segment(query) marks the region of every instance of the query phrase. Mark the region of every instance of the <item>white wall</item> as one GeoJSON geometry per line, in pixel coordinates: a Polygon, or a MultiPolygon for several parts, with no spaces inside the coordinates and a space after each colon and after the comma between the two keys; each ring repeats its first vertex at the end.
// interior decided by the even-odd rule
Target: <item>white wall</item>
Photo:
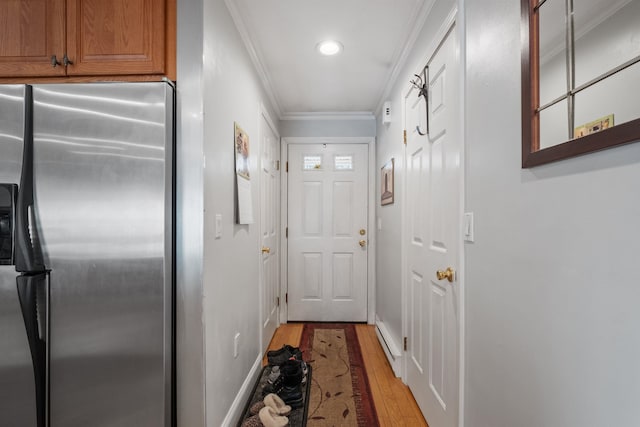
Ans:
{"type": "Polygon", "coordinates": [[[634,144],[526,170],[521,170],[520,75],[520,3],[509,0],[489,0],[466,3],[467,40],[466,97],[466,210],[475,212],[475,243],[466,245],[466,427],[514,427],[633,426],[640,425],[640,367],[640,341],[639,326],[640,268],[637,259],[640,248],[640,201],[637,184],[640,180],[640,144],[634,144]]]}
{"type": "MultiPolygon", "coordinates": [[[[204,152],[206,163],[204,170],[204,266],[203,270],[206,371],[206,426],[217,426],[221,424],[241,387],[261,353],[259,319],[259,184],[258,177],[260,104],[268,105],[268,98],[261,88],[261,82],[223,0],[205,0],[203,14],[204,24],[203,65],[204,128],[204,152]],[[250,138],[250,151],[253,212],[255,223],[251,225],[235,225],[235,198],[234,120],[246,131],[250,138]],[[222,238],[215,239],[214,220],[216,214],[222,214],[222,238]],[[236,333],[240,333],[238,358],[233,359],[233,340],[236,333]]],[[[267,107],[272,118],[276,116],[273,111],[267,107]]]]}
{"type": "Polygon", "coordinates": [[[280,120],[281,137],[353,137],[376,136],[376,124],[374,118],[344,119],[306,119],[280,120]]]}
{"type": "Polygon", "coordinates": [[[177,72],[176,181],[177,228],[176,245],[176,370],[177,426],[203,427],[205,423],[204,396],[204,359],[202,293],[203,205],[203,180],[202,159],[203,155],[202,43],[203,22],[202,17],[202,0],[192,0],[188,3],[178,2],[177,72]]]}
{"type": "Polygon", "coordinates": [[[376,317],[383,322],[390,335],[387,339],[392,339],[397,347],[401,349],[402,337],[402,277],[401,254],[402,250],[401,239],[402,230],[401,221],[401,212],[404,178],[405,180],[403,133],[404,126],[402,114],[403,100],[411,79],[422,69],[428,60],[427,55],[435,35],[456,3],[455,0],[436,1],[425,24],[417,39],[404,67],[395,82],[388,98],[391,103],[392,116],[390,125],[382,125],[382,118],[379,114],[377,118],[376,177],[376,216],[383,226],[377,232],[376,277],[376,317]],[[393,204],[380,206],[380,168],[391,158],[395,158],[395,191],[393,204]]]}

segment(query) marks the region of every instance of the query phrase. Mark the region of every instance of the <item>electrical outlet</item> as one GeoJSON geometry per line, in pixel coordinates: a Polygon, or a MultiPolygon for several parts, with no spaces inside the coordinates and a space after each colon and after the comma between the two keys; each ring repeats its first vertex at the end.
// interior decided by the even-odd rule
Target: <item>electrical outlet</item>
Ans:
{"type": "Polygon", "coordinates": [[[238,357],[239,353],[239,343],[240,333],[236,333],[234,337],[233,348],[233,357],[234,359],[238,357]]]}

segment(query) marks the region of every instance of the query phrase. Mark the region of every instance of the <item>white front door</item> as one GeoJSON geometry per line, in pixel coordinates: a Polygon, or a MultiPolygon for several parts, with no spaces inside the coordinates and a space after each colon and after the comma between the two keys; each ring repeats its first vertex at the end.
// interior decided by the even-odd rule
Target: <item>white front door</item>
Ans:
{"type": "Polygon", "coordinates": [[[367,214],[368,210],[368,146],[364,144],[290,144],[288,154],[288,228],[288,321],[367,321],[367,262],[368,240],[367,214]]]}
{"type": "Polygon", "coordinates": [[[263,114],[261,121],[261,155],[260,159],[261,183],[261,208],[260,212],[261,266],[262,289],[261,296],[261,321],[263,350],[268,345],[279,323],[278,316],[278,307],[280,287],[279,215],[280,197],[280,177],[279,166],[280,150],[279,141],[268,121],[263,114]]]}
{"type": "Polygon", "coordinates": [[[410,90],[405,99],[405,124],[408,136],[406,155],[406,208],[405,212],[407,263],[407,301],[408,350],[406,380],[430,427],[457,427],[459,399],[458,374],[459,292],[457,279],[454,274],[451,282],[446,278],[437,278],[437,271],[444,272],[450,267],[454,271],[460,267],[460,225],[461,139],[459,128],[460,110],[458,94],[459,72],[455,29],[451,29],[429,62],[428,75],[429,112],[428,135],[420,135],[428,130],[424,98],[418,98],[418,90],[410,90]]]}

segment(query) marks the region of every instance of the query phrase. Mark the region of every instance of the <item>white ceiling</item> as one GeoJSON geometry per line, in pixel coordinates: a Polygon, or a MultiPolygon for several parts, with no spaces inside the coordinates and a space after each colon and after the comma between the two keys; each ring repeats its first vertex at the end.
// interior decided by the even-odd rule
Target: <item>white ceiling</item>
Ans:
{"type": "Polygon", "coordinates": [[[280,117],[284,118],[300,113],[332,113],[375,112],[383,100],[388,84],[397,72],[423,23],[433,0],[226,0],[227,5],[270,94],[280,117]],[[330,57],[321,56],[315,49],[317,43],[326,39],[336,39],[345,46],[341,55],[330,57]]]}

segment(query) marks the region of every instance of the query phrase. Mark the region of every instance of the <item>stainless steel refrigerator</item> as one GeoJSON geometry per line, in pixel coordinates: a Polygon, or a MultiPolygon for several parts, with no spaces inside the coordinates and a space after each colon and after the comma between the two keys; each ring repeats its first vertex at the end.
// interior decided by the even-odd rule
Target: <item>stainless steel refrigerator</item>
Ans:
{"type": "Polygon", "coordinates": [[[0,85],[0,427],[144,427],[171,426],[173,415],[173,216],[174,88],[168,83],[110,83],[30,85],[0,85]]]}

